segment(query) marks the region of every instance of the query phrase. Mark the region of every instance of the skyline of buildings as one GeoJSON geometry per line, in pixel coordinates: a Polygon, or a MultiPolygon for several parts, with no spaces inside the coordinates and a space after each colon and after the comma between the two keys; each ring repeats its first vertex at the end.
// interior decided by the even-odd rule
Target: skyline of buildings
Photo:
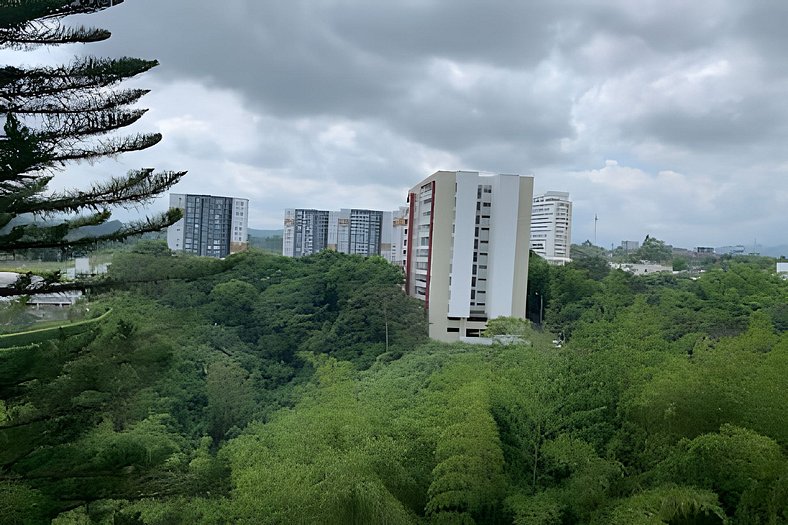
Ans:
{"type": "Polygon", "coordinates": [[[409,214],[407,227],[406,294],[424,301],[429,319],[429,337],[443,341],[455,341],[463,337],[478,337],[486,327],[486,320],[502,316],[525,319],[531,213],[533,194],[533,177],[513,175],[482,175],[477,172],[459,171],[438,171],[412,188],[408,193],[409,214]]]}
{"type": "MultiPolygon", "coordinates": [[[[380,255],[405,271],[405,293],[424,302],[428,317],[430,338],[447,342],[480,337],[488,320],[498,317],[526,318],[529,254],[532,250],[552,264],[561,265],[571,262],[572,203],[568,192],[550,191],[533,196],[533,176],[493,175],[467,171],[437,171],[409,190],[406,205],[391,211],[349,208],[337,210],[291,208],[285,210],[281,254],[292,257],[311,255],[326,249],[364,256],[380,255]]],[[[167,242],[171,250],[218,258],[247,249],[248,239],[249,200],[222,196],[172,193],[169,205],[183,210],[183,218],[168,229],[167,242]]],[[[622,241],[621,248],[628,251],[639,248],[638,241],[622,241]]],[[[642,274],[673,270],[667,267],[643,267],[642,274]]],[[[703,254],[714,253],[714,248],[700,247],[695,250],[703,254]]],[[[639,268],[621,268],[638,273],[639,268]]]]}
{"type": "Polygon", "coordinates": [[[209,195],[170,193],[170,207],[181,209],[184,217],[167,229],[167,243],[171,250],[203,256],[222,258],[230,254],[239,252],[248,248],[248,199],[209,195]]]}

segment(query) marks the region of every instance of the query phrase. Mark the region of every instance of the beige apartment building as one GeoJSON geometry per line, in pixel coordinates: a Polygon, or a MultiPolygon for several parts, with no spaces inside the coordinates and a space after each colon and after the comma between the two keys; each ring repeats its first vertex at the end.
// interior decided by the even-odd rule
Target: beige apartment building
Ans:
{"type": "Polygon", "coordinates": [[[485,328],[487,320],[502,316],[525,318],[526,304],[531,211],[533,195],[533,178],[519,175],[484,175],[477,172],[457,171],[438,171],[412,188],[408,196],[409,212],[406,237],[406,289],[408,294],[424,301],[429,317],[429,336],[440,341],[455,341],[468,337],[478,337],[485,328]]]}

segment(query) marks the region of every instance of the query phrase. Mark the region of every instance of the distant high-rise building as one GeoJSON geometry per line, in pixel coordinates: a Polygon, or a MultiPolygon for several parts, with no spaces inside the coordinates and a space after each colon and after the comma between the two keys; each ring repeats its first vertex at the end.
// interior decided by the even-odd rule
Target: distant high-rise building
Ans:
{"type": "Polygon", "coordinates": [[[476,172],[438,171],[409,190],[407,229],[406,291],[409,295],[424,300],[428,312],[430,337],[441,341],[454,341],[462,337],[476,337],[485,329],[487,320],[501,316],[525,318],[530,225],[534,178],[514,175],[481,175],[476,172]]]}
{"type": "Polygon", "coordinates": [[[384,216],[391,213],[382,211],[358,209],[342,209],[341,211],[329,211],[328,234],[327,248],[343,253],[367,256],[381,254],[381,245],[384,235],[384,216]]]}
{"type": "Polygon", "coordinates": [[[299,257],[317,253],[328,247],[329,211],[310,209],[286,209],[285,214],[283,236],[283,255],[291,257],[299,257]]]}
{"type": "Polygon", "coordinates": [[[170,193],[170,207],[183,210],[183,218],[168,228],[167,238],[169,249],[197,255],[221,258],[248,248],[248,199],[203,195],[170,193]]]}
{"type": "Polygon", "coordinates": [[[366,256],[388,254],[391,243],[391,212],[361,209],[344,209],[336,211],[305,209],[286,209],[285,216],[283,238],[283,256],[299,257],[316,253],[324,249],[329,249],[348,254],[354,254],[366,256]]]}
{"type": "Polygon", "coordinates": [[[562,265],[571,262],[570,256],[571,238],[572,206],[568,192],[549,191],[545,193],[534,197],[531,219],[530,249],[544,258],[552,264],[562,265]]]}
{"type": "Polygon", "coordinates": [[[621,247],[624,251],[628,253],[637,251],[640,247],[640,241],[628,241],[624,240],[626,241],[621,241],[621,247]]]}

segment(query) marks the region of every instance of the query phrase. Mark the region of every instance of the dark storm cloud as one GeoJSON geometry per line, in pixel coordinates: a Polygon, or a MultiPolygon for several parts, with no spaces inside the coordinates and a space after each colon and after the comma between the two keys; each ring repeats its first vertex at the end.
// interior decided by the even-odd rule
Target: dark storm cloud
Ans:
{"type": "Polygon", "coordinates": [[[231,0],[225,2],[193,1],[159,2],[140,0],[129,7],[122,15],[112,19],[106,14],[108,26],[115,28],[113,38],[105,44],[108,52],[138,54],[157,57],[164,66],[159,73],[171,77],[186,76],[242,92],[252,105],[261,106],[268,112],[292,116],[328,113],[359,116],[375,109],[381,100],[385,100],[404,87],[410,76],[399,66],[372,60],[363,50],[350,47],[331,31],[320,18],[318,10],[299,2],[258,2],[231,0]],[[129,26],[136,28],[133,32],[124,31],[129,26]]]}
{"type": "Polygon", "coordinates": [[[528,67],[539,63],[553,46],[557,29],[555,25],[558,4],[511,1],[501,2],[497,8],[491,9],[489,4],[472,0],[457,0],[449,3],[435,1],[390,3],[385,5],[369,2],[346,2],[343,8],[327,11],[325,20],[333,32],[356,47],[392,61],[421,61],[428,57],[449,58],[460,61],[477,62],[506,67],[528,67]]]}
{"type": "Polygon", "coordinates": [[[778,134],[784,137],[786,129],[786,111],[782,104],[776,104],[753,97],[740,102],[704,108],[696,112],[683,111],[678,108],[664,108],[660,111],[643,116],[622,127],[622,131],[632,136],[636,135],[647,136],[654,140],[675,145],[684,148],[717,152],[722,148],[746,148],[753,144],[760,144],[765,140],[778,134]]]}
{"type": "MultiPolygon", "coordinates": [[[[570,190],[577,203],[577,239],[589,238],[589,217],[602,208],[609,223],[635,234],[638,228],[662,228],[669,241],[691,243],[689,231],[711,243],[725,217],[754,213],[745,203],[748,196],[765,200],[749,223],[770,229],[776,241],[781,234],[780,218],[770,211],[786,206],[788,163],[783,145],[787,138],[785,93],[788,88],[787,33],[782,26],[788,15],[788,4],[781,1],[685,0],[565,0],[553,1],[403,0],[395,3],[354,0],[294,0],[286,2],[243,0],[129,0],[116,7],[76,21],[111,28],[113,36],[108,42],[84,47],[84,53],[157,57],[162,65],[139,82],[159,87],[151,96],[149,122],[155,121],[167,138],[154,154],[192,163],[189,185],[210,184],[201,172],[234,169],[236,183],[268,185],[305,205],[307,199],[361,197],[380,202],[438,168],[534,173],[538,190],[570,190]],[[778,187],[764,196],[742,182],[755,180],[778,187]],[[683,199],[659,189],[665,184],[683,188],[683,199]],[[303,194],[289,193],[288,179],[299,181],[303,194]],[[693,222],[685,228],[668,216],[693,222]]],[[[723,230],[730,235],[750,236],[744,220],[723,230]]],[[[261,207],[292,205],[262,194],[258,198],[261,207]]]]}
{"type": "Polygon", "coordinates": [[[743,42],[752,46],[767,64],[766,72],[778,72],[782,75],[788,70],[788,63],[785,58],[785,51],[788,47],[788,31],[786,31],[786,20],[788,20],[788,3],[778,0],[762,0],[747,3],[747,8],[742,10],[741,16],[736,19],[733,29],[735,35],[741,38],[743,42]]]}

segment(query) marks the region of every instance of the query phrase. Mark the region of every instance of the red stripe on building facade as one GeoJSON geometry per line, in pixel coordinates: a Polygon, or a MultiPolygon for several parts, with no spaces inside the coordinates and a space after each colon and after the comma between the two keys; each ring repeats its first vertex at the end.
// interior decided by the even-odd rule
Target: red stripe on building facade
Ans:
{"type": "Polygon", "coordinates": [[[430,212],[429,235],[428,255],[425,297],[425,309],[429,310],[430,283],[431,281],[431,263],[433,244],[433,233],[434,219],[435,197],[436,199],[435,191],[436,185],[434,179],[431,183],[431,205],[430,212]]]}
{"type": "Polygon", "coordinates": [[[416,193],[410,193],[408,198],[409,204],[409,214],[408,223],[406,226],[408,230],[406,237],[407,250],[406,257],[406,280],[405,284],[406,288],[406,294],[411,296],[411,287],[412,281],[411,277],[412,273],[412,259],[413,245],[412,241],[415,210],[416,193]]]}

